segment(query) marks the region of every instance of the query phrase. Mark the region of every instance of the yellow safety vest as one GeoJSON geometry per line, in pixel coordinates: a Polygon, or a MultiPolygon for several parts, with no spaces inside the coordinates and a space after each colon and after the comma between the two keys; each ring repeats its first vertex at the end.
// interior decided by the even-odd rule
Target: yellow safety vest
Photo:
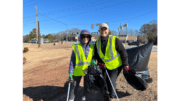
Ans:
{"type": "Polygon", "coordinates": [[[85,76],[85,73],[82,71],[85,69],[91,64],[91,60],[94,54],[93,50],[94,48],[94,47],[91,43],[89,53],[87,59],[86,58],[82,47],[80,43],[78,44],[72,45],[73,50],[74,50],[76,60],[75,64],[76,62],[73,74],[75,76],[85,76]]]}
{"type": "Polygon", "coordinates": [[[97,39],[96,45],[97,51],[97,52],[99,56],[105,64],[108,70],[112,70],[117,68],[118,67],[122,65],[122,63],[120,55],[116,50],[115,45],[115,39],[118,38],[118,37],[110,35],[109,36],[105,52],[105,56],[102,52],[101,47],[101,37],[97,39]]]}

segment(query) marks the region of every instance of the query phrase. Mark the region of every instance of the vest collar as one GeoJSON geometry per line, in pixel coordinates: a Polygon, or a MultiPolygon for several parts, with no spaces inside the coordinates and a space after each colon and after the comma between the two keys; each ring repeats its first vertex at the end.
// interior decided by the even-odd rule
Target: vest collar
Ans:
{"type": "Polygon", "coordinates": [[[101,35],[101,41],[108,41],[109,35],[109,33],[106,37],[102,37],[101,35]]]}

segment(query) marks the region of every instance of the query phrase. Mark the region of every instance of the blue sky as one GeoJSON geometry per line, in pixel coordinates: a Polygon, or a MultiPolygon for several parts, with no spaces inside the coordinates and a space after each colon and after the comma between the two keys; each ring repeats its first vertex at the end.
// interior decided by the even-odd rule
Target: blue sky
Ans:
{"type": "Polygon", "coordinates": [[[120,22],[122,26],[123,25],[128,22],[128,29],[130,29],[139,30],[141,26],[145,23],[148,23],[153,20],[157,20],[157,0],[23,0],[23,35],[27,35],[34,28],[36,28],[36,14],[35,16],[36,11],[35,7],[37,4],[37,8],[38,16],[38,20],[40,23],[40,34],[56,33],[60,31],[62,31],[73,28],[86,29],[90,31],[91,32],[97,32],[98,30],[98,26],[95,26],[93,30],[91,27],[91,24],[96,24],[101,23],[108,22],[110,30],[114,30],[118,32],[118,27],[120,26],[120,22]],[[55,20],[50,20],[53,19],[55,20]]]}

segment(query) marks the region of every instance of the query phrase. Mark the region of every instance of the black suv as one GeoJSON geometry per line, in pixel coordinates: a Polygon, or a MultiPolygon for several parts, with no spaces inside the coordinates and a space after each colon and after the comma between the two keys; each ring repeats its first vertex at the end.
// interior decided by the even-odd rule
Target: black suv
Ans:
{"type": "Polygon", "coordinates": [[[132,42],[127,44],[130,46],[131,45],[135,45],[139,46],[140,44],[140,42],[132,42]]]}

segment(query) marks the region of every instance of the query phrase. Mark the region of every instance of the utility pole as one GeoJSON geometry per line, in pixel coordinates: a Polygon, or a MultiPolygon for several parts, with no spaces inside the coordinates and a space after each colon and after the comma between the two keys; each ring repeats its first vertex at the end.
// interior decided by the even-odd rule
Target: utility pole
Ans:
{"type": "Polygon", "coordinates": [[[35,6],[36,8],[36,39],[39,43],[38,36],[38,26],[37,15],[38,17],[37,10],[37,6],[35,6]]]}
{"type": "Polygon", "coordinates": [[[40,48],[40,41],[41,43],[40,38],[40,31],[39,24],[39,20],[38,23],[38,43],[40,48]]]}
{"type": "Polygon", "coordinates": [[[121,24],[120,22],[120,26],[118,30],[119,30],[119,36],[120,38],[120,34],[121,24]]]}
{"type": "Polygon", "coordinates": [[[118,28],[119,34],[119,38],[120,36],[120,32],[122,29],[122,35],[123,33],[123,25],[122,27],[120,22],[120,27],[118,28]]]}
{"type": "Polygon", "coordinates": [[[67,39],[68,33],[68,27],[67,29],[66,38],[66,42],[68,38],[67,39]]]}

